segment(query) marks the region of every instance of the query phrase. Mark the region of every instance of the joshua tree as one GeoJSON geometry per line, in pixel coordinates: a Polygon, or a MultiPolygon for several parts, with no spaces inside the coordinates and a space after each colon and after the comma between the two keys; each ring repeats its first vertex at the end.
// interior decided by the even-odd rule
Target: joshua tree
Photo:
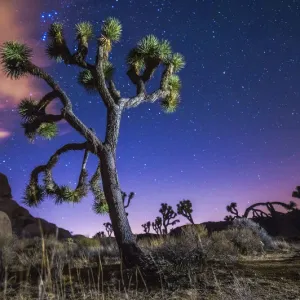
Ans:
{"type": "Polygon", "coordinates": [[[231,204],[226,207],[226,210],[232,214],[233,215],[235,216],[232,218],[238,218],[240,217],[237,209],[237,203],[233,202],[231,204]]]}
{"type": "MultiPolygon", "coordinates": [[[[130,204],[132,199],[134,198],[135,194],[134,192],[130,192],[128,196],[125,192],[121,191],[123,192],[121,192],[124,206],[125,209],[129,207],[130,204]],[[125,204],[126,199],[127,197],[127,204],[125,204]]],[[[128,214],[126,211],[126,216],[128,216],[128,214]]]]}
{"type": "Polygon", "coordinates": [[[263,203],[263,202],[256,203],[252,205],[247,208],[242,216],[240,216],[237,209],[237,205],[236,203],[232,203],[226,207],[228,212],[230,212],[235,216],[227,216],[223,219],[227,221],[231,221],[237,218],[248,218],[250,213],[252,213],[252,217],[254,218],[267,217],[273,217],[279,214],[283,214],[280,212],[276,211],[275,206],[274,208],[275,205],[280,206],[289,211],[295,210],[297,206],[295,202],[291,201],[287,204],[288,203],[278,202],[267,202],[263,203]],[[263,211],[257,207],[265,207],[267,210],[267,212],[263,211]]]}
{"type": "Polygon", "coordinates": [[[151,225],[151,222],[149,221],[141,225],[144,229],[144,231],[147,235],[150,231],[151,225]]]}
{"type": "Polygon", "coordinates": [[[163,230],[163,234],[167,234],[168,232],[168,228],[169,226],[173,226],[181,220],[175,219],[178,213],[175,213],[172,207],[166,203],[162,203],[159,211],[162,215],[162,222],[163,230]],[[174,219],[176,220],[173,220],[174,219]],[[172,220],[174,221],[171,221],[172,220]]]}
{"type": "Polygon", "coordinates": [[[225,216],[224,219],[225,221],[232,222],[235,218],[233,216],[229,215],[225,216]]]}
{"type": "Polygon", "coordinates": [[[295,191],[293,191],[292,196],[292,197],[300,199],[300,186],[297,186],[295,191]]]}
{"type": "Polygon", "coordinates": [[[162,231],[162,218],[160,217],[156,217],[155,221],[153,222],[152,223],[153,230],[157,233],[155,234],[160,234],[164,233],[162,231]]]}
{"type": "Polygon", "coordinates": [[[105,237],[105,235],[104,231],[102,231],[97,233],[92,237],[95,238],[101,238],[105,237]]]}
{"type": "Polygon", "coordinates": [[[108,235],[108,237],[112,237],[111,236],[113,232],[113,228],[111,223],[107,222],[108,223],[103,223],[103,224],[108,235]]]}
{"type": "Polygon", "coordinates": [[[188,219],[188,220],[191,224],[195,224],[194,223],[192,216],[193,209],[192,208],[192,204],[190,200],[183,200],[178,203],[180,204],[177,204],[177,214],[182,216],[188,219]]]}
{"type": "Polygon", "coordinates": [[[128,70],[127,75],[136,88],[136,95],[125,98],[117,88],[113,79],[114,68],[109,60],[109,55],[115,42],[120,40],[122,29],[120,22],[114,18],[108,18],[102,25],[101,32],[94,35],[92,23],[86,22],[76,24],[76,35],[77,47],[73,54],[66,42],[62,24],[56,23],[51,25],[48,33],[49,43],[46,51],[49,56],[59,62],[63,62],[67,65],[74,65],[82,69],[78,76],[78,82],[84,86],[87,91],[98,94],[106,107],[107,117],[105,136],[103,141],[77,117],[72,108],[72,101],[50,74],[32,62],[32,51],[27,45],[14,41],[5,42],[1,47],[0,58],[3,69],[8,78],[16,79],[30,75],[43,80],[50,88],[49,92],[39,100],[25,99],[19,104],[19,112],[24,120],[23,126],[26,136],[32,140],[38,135],[49,139],[54,137],[57,133],[57,122],[64,120],[83,137],[83,142],[66,144],[56,151],[45,165],[38,166],[32,172],[25,194],[25,202],[31,206],[38,205],[47,195],[55,197],[58,204],[64,201],[71,202],[78,202],[87,195],[89,188],[103,205],[103,210],[108,210],[118,245],[124,262],[127,266],[144,265],[145,255],[137,245],[136,240],[128,221],[124,207],[118,177],[116,163],[116,152],[122,113],[126,110],[137,106],[143,103],[154,103],[160,99],[162,108],[166,112],[174,112],[178,106],[181,83],[177,74],[184,66],[184,59],[181,54],[173,53],[168,41],[158,39],[152,35],[145,36],[129,53],[127,57],[128,70]],[[83,165],[75,191],[66,186],[59,186],[52,177],[52,170],[61,155],[70,151],[82,151],[95,155],[98,159],[98,167],[91,181],[87,182],[88,173],[83,165]],[[159,88],[153,92],[147,94],[147,84],[159,66],[163,67],[159,88]],[[87,58],[89,43],[92,39],[97,41],[97,48],[94,62],[90,63],[87,58]],[[62,105],[61,114],[53,114],[47,113],[47,108],[55,99],[59,99],[62,105]],[[44,175],[44,184],[39,184],[39,175],[44,175]]]}

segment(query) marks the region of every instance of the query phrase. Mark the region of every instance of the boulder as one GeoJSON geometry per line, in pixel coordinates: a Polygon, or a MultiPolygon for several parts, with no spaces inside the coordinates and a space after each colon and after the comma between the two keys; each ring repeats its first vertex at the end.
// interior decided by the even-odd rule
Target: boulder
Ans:
{"type": "Polygon", "coordinates": [[[139,241],[147,239],[157,239],[161,237],[161,235],[150,233],[144,233],[135,235],[136,236],[136,240],[139,241]]]}
{"type": "Polygon", "coordinates": [[[11,188],[8,181],[7,177],[2,173],[0,173],[0,201],[1,201],[12,198],[11,189],[11,188]]]}
{"type": "Polygon", "coordinates": [[[1,212],[0,210],[0,238],[11,237],[12,235],[12,227],[11,222],[8,216],[5,212],[1,212]]]}
{"type": "MultiPolygon", "coordinates": [[[[0,173],[0,213],[5,213],[9,220],[13,231],[17,236],[22,237],[32,237],[41,236],[39,221],[42,225],[42,228],[45,235],[56,235],[57,228],[58,230],[58,238],[61,239],[68,238],[72,236],[70,232],[64,229],[58,227],[54,224],[50,223],[43,219],[35,218],[30,214],[28,210],[20,205],[12,199],[11,190],[7,177],[4,174],[0,173]]],[[[0,230],[1,233],[1,227],[0,230]]]]}
{"type": "Polygon", "coordinates": [[[70,232],[64,229],[57,227],[55,224],[47,222],[46,220],[40,218],[36,218],[34,223],[32,223],[24,227],[22,231],[22,236],[25,237],[29,238],[36,237],[36,236],[41,237],[41,230],[42,228],[43,235],[46,236],[54,235],[58,234],[58,239],[64,239],[71,238],[72,236],[70,232]]]}

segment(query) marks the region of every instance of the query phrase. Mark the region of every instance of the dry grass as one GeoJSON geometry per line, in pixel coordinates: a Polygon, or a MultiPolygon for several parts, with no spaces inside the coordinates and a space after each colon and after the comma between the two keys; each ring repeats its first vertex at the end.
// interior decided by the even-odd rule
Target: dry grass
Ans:
{"type": "MultiPolygon", "coordinates": [[[[209,237],[205,228],[187,228],[179,238],[165,236],[158,239],[141,240],[139,244],[152,258],[160,269],[160,273],[158,283],[149,281],[142,277],[138,269],[134,270],[123,270],[119,262],[118,248],[114,239],[97,239],[82,238],[75,240],[58,241],[54,236],[42,239],[20,240],[14,237],[0,241],[5,270],[2,285],[0,289],[0,299],[9,300],[25,300],[29,299],[48,300],[84,299],[88,300],[119,299],[145,300],[156,299],[222,299],[226,300],[249,299],[300,299],[300,298],[288,298],[286,294],[294,279],[288,279],[280,286],[285,294],[279,292],[275,295],[272,290],[278,288],[277,279],[265,277],[264,273],[258,269],[251,271],[251,262],[267,254],[274,256],[292,251],[291,245],[283,240],[272,241],[275,246],[271,253],[266,248],[259,235],[249,228],[237,226],[224,231],[214,233],[209,237]],[[248,257],[248,265],[244,267],[238,264],[248,257]],[[259,277],[256,272],[261,272],[259,277]]],[[[294,287],[291,294],[300,292],[300,288],[294,287]]]]}

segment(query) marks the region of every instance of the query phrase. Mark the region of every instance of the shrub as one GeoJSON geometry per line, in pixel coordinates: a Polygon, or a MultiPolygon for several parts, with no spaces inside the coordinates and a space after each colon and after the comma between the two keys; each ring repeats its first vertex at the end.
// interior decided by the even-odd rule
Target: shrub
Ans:
{"type": "Polygon", "coordinates": [[[75,242],[76,243],[80,246],[86,248],[98,247],[98,248],[100,247],[100,243],[99,239],[95,239],[86,237],[80,237],[76,239],[75,242]]]}
{"type": "Polygon", "coordinates": [[[235,246],[233,242],[228,237],[228,233],[227,235],[225,231],[222,231],[218,232],[213,232],[211,235],[206,248],[208,259],[213,259],[229,261],[235,260],[238,254],[237,248],[235,246]]]}
{"type": "Polygon", "coordinates": [[[148,248],[143,250],[150,255],[159,269],[166,283],[168,283],[168,288],[172,288],[179,284],[183,286],[192,280],[196,275],[202,271],[205,265],[205,254],[202,247],[198,243],[190,241],[190,243],[185,242],[188,241],[183,238],[179,238],[166,236],[158,240],[154,239],[157,243],[154,248],[153,244],[148,248]]]}
{"type": "Polygon", "coordinates": [[[258,236],[263,244],[265,249],[267,249],[265,250],[277,248],[276,247],[272,238],[267,232],[264,228],[262,228],[259,224],[255,222],[250,219],[244,218],[238,218],[233,221],[233,227],[238,228],[248,228],[258,236]]]}
{"type": "Polygon", "coordinates": [[[233,227],[219,232],[213,232],[210,238],[208,245],[207,253],[210,259],[216,259],[227,260],[231,261],[237,259],[239,254],[246,255],[255,255],[263,253],[263,244],[259,236],[249,228],[233,227]]]}
{"type": "Polygon", "coordinates": [[[208,236],[208,232],[206,227],[204,225],[200,224],[196,224],[194,225],[190,225],[185,227],[184,226],[182,230],[183,232],[183,236],[196,240],[200,238],[205,238],[208,236]]]}

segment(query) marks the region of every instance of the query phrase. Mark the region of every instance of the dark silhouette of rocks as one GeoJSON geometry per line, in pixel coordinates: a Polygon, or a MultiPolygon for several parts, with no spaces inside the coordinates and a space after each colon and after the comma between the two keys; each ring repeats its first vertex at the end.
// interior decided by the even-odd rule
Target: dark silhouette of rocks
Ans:
{"type": "MultiPolygon", "coordinates": [[[[300,240],[300,210],[294,210],[283,214],[277,215],[273,217],[264,217],[251,219],[255,222],[259,223],[268,233],[270,235],[274,237],[282,237],[288,240],[300,240]]],[[[208,235],[215,231],[219,231],[227,229],[233,223],[228,221],[222,221],[218,222],[206,222],[199,224],[205,226],[208,231],[208,235]]],[[[173,229],[170,233],[170,235],[175,236],[179,236],[183,233],[183,229],[189,226],[198,226],[196,225],[189,224],[180,226],[173,229]]]]}
{"type": "Polygon", "coordinates": [[[11,190],[9,183],[6,176],[0,172],[0,211],[5,212],[8,216],[11,222],[13,233],[20,237],[25,237],[32,238],[37,236],[41,236],[41,227],[44,235],[56,235],[58,232],[58,238],[61,239],[72,237],[71,233],[65,229],[59,228],[54,224],[50,223],[43,219],[33,217],[28,210],[20,205],[12,199],[11,190]]]}
{"type": "Polygon", "coordinates": [[[0,199],[3,198],[3,199],[8,198],[12,198],[11,189],[7,178],[4,174],[0,173],[0,199]]]}

